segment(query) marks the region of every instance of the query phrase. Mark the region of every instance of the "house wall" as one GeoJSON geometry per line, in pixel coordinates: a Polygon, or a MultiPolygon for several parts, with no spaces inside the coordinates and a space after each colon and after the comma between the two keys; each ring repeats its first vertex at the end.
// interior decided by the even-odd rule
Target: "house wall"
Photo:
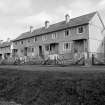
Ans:
{"type": "Polygon", "coordinates": [[[89,24],[89,52],[92,53],[104,53],[104,40],[103,27],[101,22],[97,14],[92,18],[92,19],[89,24]]]}
{"type": "MultiPolygon", "coordinates": [[[[58,47],[59,54],[62,54],[71,52],[73,49],[73,40],[86,39],[88,39],[88,33],[89,35],[88,27],[88,23],[87,25],[83,25],[84,27],[84,32],[81,34],[77,33],[77,31],[78,25],[77,27],[69,28],[68,27],[69,33],[69,35],[67,36],[65,36],[65,30],[61,30],[61,31],[54,32],[47,34],[36,36],[37,37],[37,41],[35,41],[35,37],[30,38],[17,41],[13,42],[13,48],[18,49],[18,54],[19,56],[23,56],[23,53],[22,55],[21,50],[25,47],[33,47],[34,49],[33,55],[36,56],[39,54],[39,45],[41,45],[43,49],[43,52],[45,55],[49,53],[46,51],[45,50],[45,46],[46,44],[57,43],[59,44],[59,49],[58,47]],[[64,43],[68,43],[66,42],[71,43],[71,49],[65,50],[64,47],[64,43]],[[52,34],[53,34],[56,33],[57,35],[58,36],[54,39],[52,38],[52,34]],[[23,40],[23,44],[21,43],[23,40]]],[[[31,56],[32,56],[32,53],[28,54],[31,56]]]]}
{"type": "Polygon", "coordinates": [[[5,46],[7,47],[1,47],[0,50],[0,54],[2,54],[2,58],[4,58],[4,56],[6,53],[10,53],[11,55],[11,47],[9,46],[5,46]]]}

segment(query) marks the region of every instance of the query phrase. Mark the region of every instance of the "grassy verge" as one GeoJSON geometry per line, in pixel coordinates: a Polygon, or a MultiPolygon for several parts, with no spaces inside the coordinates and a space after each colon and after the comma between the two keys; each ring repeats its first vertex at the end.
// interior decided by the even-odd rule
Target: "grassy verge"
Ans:
{"type": "Polygon", "coordinates": [[[47,71],[28,71],[10,70],[0,69],[0,99],[7,101],[13,100],[18,103],[20,103],[24,105],[65,105],[69,104],[70,105],[104,105],[105,103],[105,71],[101,72],[100,71],[96,72],[84,72],[77,71],[67,72],[47,71]]]}

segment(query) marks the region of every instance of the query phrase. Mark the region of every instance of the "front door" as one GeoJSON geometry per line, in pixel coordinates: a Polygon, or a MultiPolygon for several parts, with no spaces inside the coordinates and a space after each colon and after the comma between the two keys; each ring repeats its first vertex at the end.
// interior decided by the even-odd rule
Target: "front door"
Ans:
{"type": "Polygon", "coordinates": [[[44,55],[42,53],[42,46],[39,46],[39,56],[40,56],[44,55]]]}
{"type": "Polygon", "coordinates": [[[24,49],[24,56],[27,56],[27,52],[28,48],[26,46],[24,49]]]}

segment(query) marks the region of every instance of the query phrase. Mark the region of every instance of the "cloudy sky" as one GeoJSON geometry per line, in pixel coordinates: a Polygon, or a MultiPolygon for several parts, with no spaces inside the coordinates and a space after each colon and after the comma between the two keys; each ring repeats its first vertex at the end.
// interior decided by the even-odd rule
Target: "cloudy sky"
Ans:
{"type": "Polygon", "coordinates": [[[8,38],[13,39],[20,35],[22,33],[29,30],[29,26],[31,25],[35,27],[33,28],[37,28],[43,26],[45,20],[49,20],[51,24],[52,23],[53,23],[64,20],[64,15],[68,13],[70,14],[71,18],[87,13],[97,10],[100,10],[100,12],[102,15],[103,18],[105,15],[105,8],[104,10],[105,4],[105,0],[0,0],[0,40],[5,40],[8,38]]]}

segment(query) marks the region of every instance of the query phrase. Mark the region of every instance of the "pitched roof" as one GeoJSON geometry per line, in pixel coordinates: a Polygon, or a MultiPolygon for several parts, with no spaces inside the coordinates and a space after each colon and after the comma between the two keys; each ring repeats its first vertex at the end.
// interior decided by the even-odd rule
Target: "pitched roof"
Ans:
{"type": "Polygon", "coordinates": [[[0,44],[0,48],[9,47],[11,45],[11,41],[9,42],[4,42],[0,44]]]}
{"type": "Polygon", "coordinates": [[[32,35],[32,33],[30,32],[26,32],[24,33],[23,33],[14,40],[13,41],[19,40],[33,36],[32,35]]]}
{"type": "Polygon", "coordinates": [[[35,36],[45,34],[56,31],[62,30],[70,27],[74,27],[85,24],[89,23],[89,22],[96,13],[97,12],[93,12],[85,15],[83,15],[72,19],[71,18],[69,23],[66,23],[66,21],[59,22],[51,25],[47,28],[43,27],[38,29],[36,29],[31,33],[32,32],[27,32],[23,33],[18,37],[14,40],[12,41],[16,41],[19,40],[24,39],[35,36]]]}

